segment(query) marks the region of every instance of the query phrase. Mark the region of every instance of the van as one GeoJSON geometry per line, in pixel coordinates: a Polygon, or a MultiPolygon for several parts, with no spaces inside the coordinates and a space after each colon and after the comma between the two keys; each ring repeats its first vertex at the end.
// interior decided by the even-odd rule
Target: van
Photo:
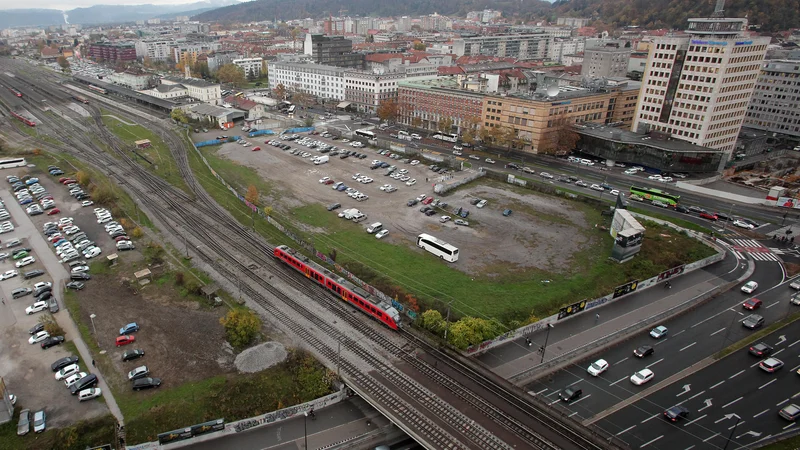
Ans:
{"type": "Polygon", "coordinates": [[[383,228],[382,224],[379,222],[377,222],[372,224],[368,227],[366,231],[370,234],[374,234],[375,233],[383,228]]]}
{"type": "Polygon", "coordinates": [[[409,133],[401,130],[402,131],[398,131],[397,135],[399,136],[397,137],[404,136],[409,136],[409,133]]]}
{"type": "Polygon", "coordinates": [[[358,213],[353,216],[352,220],[357,223],[363,221],[364,219],[365,221],[367,217],[365,214],[361,213],[358,213]]]}
{"type": "Polygon", "coordinates": [[[594,164],[591,160],[587,159],[580,159],[580,164],[587,165],[594,165],[594,164]]]}
{"type": "Polygon", "coordinates": [[[12,298],[16,299],[31,294],[31,289],[29,288],[17,288],[12,291],[12,298]]]}
{"type": "Polygon", "coordinates": [[[326,163],[329,161],[329,156],[325,155],[324,156],[320,156],[314,159],[314,161],[313,161],[315,165],[318,165],[326,163]]]}

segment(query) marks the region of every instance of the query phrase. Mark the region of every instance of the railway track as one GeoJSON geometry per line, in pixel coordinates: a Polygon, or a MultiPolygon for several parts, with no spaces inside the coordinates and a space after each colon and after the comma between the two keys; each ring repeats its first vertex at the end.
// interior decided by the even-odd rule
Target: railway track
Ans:
{"type": "MultiPolygon", "coordinates": [[[[213,253],[197,250],[203,260],[229,281],[243,276],[249,281],[242,284],[242,292],[258,303],[279,322],[296,334],[330,362],[337,361],[349,382],[356,384],[388,408],[408,426],[425,433],[419,436],[439,448],[511,448],[493,434],[413,380],[392,365],[374,355],[374,349],[366,347],[312,310],[301,300],[274,286],[250,268],[254,264],[337,313],[337,320],[342,320],[393,357],[403,361],[483,414],[492,422],[517,435],[532,448],[603,448],[549,417],[546,411],[541,410],[484,378],[459,368],[476,382],[489,385],[496,396],[519,410],[522,416],[535,419],[536,431],[520,420],[409,353],[360,315],[354,317],[341,302],[309,284],[271,258],[272,248],[230,216],[198,184],[189,166],[184,143],[181,138],[155,124],[147,127],[158,133],[168,144],[181,174],[194,196],[184,193],[148,172],[129,157],[118,139],[101,124],[98,107],[83,105],[90,113],[94,121],[93,127],[116,152],[117,159],[97,148],[91,138],[66,137],[70,146],[61,150],[74,152],[80,148],[95,160],[95,164],[110,172],[125,184],[153,213],[162,224],[180,226],[178,234],[189,232],[213,253]],[[424,408],[447,425],[438,426],[382,383],[386,381],[412,398],[426,399],[424,408]],[[332,343],[340,342],[350,355],[340,360],[332,343]],[[322,339],[310,330],[308,323],[323,332],[327,339],[322,339]],[[263,293],[268,293],[280,303],[268,298],[263,293]],[[283,306],[294,312],[291,316],[283,306]],[[459,435],[465,443],[453,436],[459,435]],[[304,321],[295,320],[294,314],[304,321]]],[[[42,96],[53,91],[34,85],[27,88],[42,96]]],[[[68,95],[56,96],[59,100],[70,101],[68,95]]],[[[421,345],[419,341],[408,340],[416,345],[421,345]]]]}

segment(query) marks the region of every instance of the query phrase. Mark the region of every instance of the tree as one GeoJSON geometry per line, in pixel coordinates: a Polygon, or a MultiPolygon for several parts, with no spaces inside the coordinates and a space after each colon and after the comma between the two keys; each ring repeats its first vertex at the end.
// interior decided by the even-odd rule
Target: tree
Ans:
{"type": "Polygon", "coordinates": [[[252,310],[242,309],[235,309],[228,312],[226,316],[220,319],[220,322],[224,327],[226,334],[226,339],[234,348],[241,349],[249,345],[259,332],[261,325],[260,320],[252,310]]]}
{"type": "Polygon", "coordinates": [[[444,331],[446,324],[443,318],[441,313],[437,310],[433,309],[429,309],[421,315],[422,321],[422,327],[435,333],[438,334],[444,331]]]}
{"type": "Polygon", "coordinates": [[[570,122],[566,119],[559,119],[553,125],[545,134],[542,139],[542,143],[537,152],[544,154],[561,155],[565,155],[572,151],[577,145],[580,139],[580,135],[574,131],[570,122]]]}
{"type": "Polygon", "coordinates": [[[90,175],[86,172],[81,170],[77,172],[75,176],[78,183],[80,185],[84,187],[88,186],[91,181],[90,175]]]}
{"type": "Polygon", "coordinates": [[[57,59],[57,60],[58,65],[62,68],[62,72],[68,70],[70,66],[69,62],[65,56],[64,55],[60,55],[57,59]]]}
{"type": "Polygon", "coordinates": [[[391,122],[396,122],[399,112],[399,106],[396,100],[393,99],[389,100],[385,100],[380,103],[376,112],[378,117],[383,121],[388,123],[391,122]]]}
{"type": "Polygon", "coordinates": [[[419,51],[424,51],[426,50],[426,46],[424,43],[420,42],[415,42],[413,45],[413,49],[419,51]]]}
{"type": "Polygon", "coordinates": [[[206,61],[196,61],[191,67],[191,71],[192,75],[198,78],[202,78],[204,79],[211,75],[206,61]]]}
{"type": "Polygon", "coordinates": [[[411,121],[411,125],[416,128],[420,128],[423,122],[421,118],[419,117],[413,117],[411,121]]]}
{"type": "Polygon", "coordinates": [[[47,315],[41,318],[40,321],[44,326],[44,330],[48,332],[50,336],[63,336],[66,334],[62,327],[57,323],[55,319],[51,314],[47,314],[47,315]]]}
{"type": "Polygon", "coordinates": [[[182,123],[188,123],[189,119],[185,112],[181,109],[177,108],[170,113],[170,116],[172,119],[182,123]]]}
{"type": "Polygon", "coordinates": [[[296,43],[297,37],[301,30],[297,27],[293,27],[289,32],[292,39],[293,45],[293,51],[296,51],[296,43]]]}
{"type": "Polygon", "coordinates": [[[493,323],[481,318],[469,317],[465,317],[449,326],[448,340],[452,345],[460,349],[465,349],[471,345],[475,345],[495,336],[496,332],[496,327],[493,323]]]}
{"type": "Polygon", "coordinates": [[[474,143],[475,139],[473,130],[467,128],[462,134],[461,139],[462,142],[471,145],[474,143]]]}
{"type": "Polygon", "coordinates": [[[488,143],[490,140],[492,136],[490,129],[490,128],[483,126],[479,128],[478,135],[478,136],[483,143],[488,143]]]}
{"type": "Polygon", "coordinates": [[[299,106],[303,109],[307,109],[313,102],[314,100],[312,95],[302,90],[298,90],[292,94],[292,102],[299,106]]]}
{"type": "Polygon", "coordinates": [[[314,123],[314,119],[312,117],[308,116],[309,117],[305,117],[304,122],[303,122],[306,127],[312,127],[314,123]]]}
{"type": "Polygon", "coordinates": [[[247,189],[246,196],[245,194],[245,199],[252,204],[257,204],[259,197],[259,195],[257,189],[254,185],[250,185],[247,189]]]}
{"type": "Polygon", "coordinates": [[[220,67],[217,72],[217,77],[221,83],[229,83],[238,86],[244,85],[246,81],[244,71],[243,69],[233,64],[225,64],[220,67]]]}
{"type": "Polygon", "coordinates": [[[287,90],[285,86],[281,83],[280,83],[274,88],[273,93],[278,100],[285,100],[287,92],[287,90]]]}
{"type": "Polygon", "coordinates": [[[452,118],[448,117],[441,117],[438,122],[437,124],[438,130],[439,131],[446,133],[450,133],[452,130],[453,122],[452,118]]]}
{"type": "Polygon", "coordinates": [[[517,134],[516,130],[510,126],[505,127],[501,127],[501,140],[506,147],[508,152],[510,153],[512,147],[516,145],[521,141],[517,134]]]}

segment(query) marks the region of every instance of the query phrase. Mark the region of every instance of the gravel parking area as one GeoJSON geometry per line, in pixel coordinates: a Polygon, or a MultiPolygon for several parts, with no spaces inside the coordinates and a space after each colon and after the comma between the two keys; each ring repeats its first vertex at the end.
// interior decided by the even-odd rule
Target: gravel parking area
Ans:
{"type": "MultiPolygon", "coordinates": [[[[32,287],[35,283],[45,281],[53,282],[55,295],[60,305],[60,311],[53,316],[60,322],[69,321],[68,314],[64,308],[62,293],[63,285],[68,275],[64,266],[59,264],[51,246],[42,238],[41,225],[46,215],[35,217],[31,220],[16,200],[3,179],[0,186],[0,197],[4,201],[16,227],[13,232],[0,235],[2,251],[8,251],[22,247],[31,248],[35,263],[20,269],[20,273],[36,269],[46,270],[46,275],[27,280],[19,276],[0,282],[3,302],[0,308],[0,373],[11,392],[19,397],[18,407],[29,408],[32,412],[41,409],[46,409],[48,427],[58,427],[107,414],[109,409],[102,400],[79,403],[61,381],[56,381],[50,365],[59,358],[73,354],[62,345],[42,350],[38,344],[28,344],[29,329],[37,323],[44,312],[26,315],[24,309],[34,302],[31,295],[12,300],[11,291],[19,287],[32,287]],[[20,246],[9,249],[5,248],[7,242],[17,238],[24,240],[20,246]]],[[[63,210],[70,209],[70,201],[62,197],[67,194],[44,176],[40,176],[40,181],[55,197],[57,207],[63,210]]],[[[0,272],[14,268],[14,260],[0,261],[0,272]]],[[[4,169],[3,174],[24,175],[28,169],[4,169]]],[[[81,370],[87,373],[90,362],[80,360],[81,370]]],[[[68,341],[76,337],[66,335],[68,341]]]]}
{"type": "MultiPolygon", "coordinates": [[[[593,237],[581,231],[589,227],[582,211],[569,201],[528,191],[523,194],[480,181],[440,198],[448,204],[446,209],[437,208],[433,217],[420,212],[421,204],[407,206],[408,201],[421,195],[432,196],[434,180],[440,176],[431,171],[424,162],[414,166],[378,154],[375,149],[365,148],[355,150],[368,156],[364,159],[331,157],[328,163],[316,165],[308,158],[296,156],[264,142],[276,137],[269,136],[247,139],[252,146],[244,147],[236,143],[227,143],[218,148],[217,155],[254,169],[272,185],[272,193],[262,193],[263,202],[287,213],[293,208],[312,203],[324,205],[341,202],[341,209],[356,208],[368,216],[361,224],[365,227],[374,222],[381,222],[390,232],[386,240],[413,246],[418,233],[429,233],[460,248],[460,259],[453,267],[471,274],[492,275],[511,270],[539,269],[552,272],[568,271],[574,253],[592,245],[593,237]],[[370,170],[372,160],[384,161],[407,171],[409,176],[418,181],[412,187],[386,176],[386,169],[370,170]],[[344,183],[369,196],[367,200],[359,202],[319,181],[324,177],[344,183]],[[451,212],[456,206],[468,209],[470,226],[455,225],[453,220],[459,218],[451,212]],[[352,176],[357,173],[371,177],[374,181],[368,184],[358,183],[352,176]],[[480,210],[469,202],[477,198],[488,200],[488,205],[480,210]],[[379,190],[384,183],[397,187],[397,192],[387,193],[379,190]],[[501,212],[508,208],[514,211],[510,217],[504,217],[501,212]],[[452,219],[443,223],[439,219],[445,214],[452,219]],[[261,151],[251,151],[254,146],[261,147],[261,151]]],[[[338,140],[323,139],[317,135],[310,137],[349,150],[354,149],[338,140]]],[[[288,145],[311,153],[312,157],[322,155],[317,150],[304,147],[290,141],[283,141],[288,145]]],[[[308,229],[313,232],[321,232],[325,230],[308,229]]],[[[456,172],[454,178],[464,175],[456,172]]]]}

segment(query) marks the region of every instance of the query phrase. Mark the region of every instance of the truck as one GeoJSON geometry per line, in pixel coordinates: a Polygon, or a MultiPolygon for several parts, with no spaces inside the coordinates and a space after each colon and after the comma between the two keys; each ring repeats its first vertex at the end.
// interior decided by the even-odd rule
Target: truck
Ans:
{"type": "Polygon", "coordinates": [[[315,157],[313,161],[315,165],[320,165],[328,162],[329,161],[329,157],[328,155],[325,155],[321,156],[315,157]]]}
{"type": "Polygon", "coordinates": [[[359,210],[355,208],[349,208],[351,209],[346,209],[339,213],[338,216],[345,219],[350,220],[355,216],[358,214],[361,214],[359,210]]]}

